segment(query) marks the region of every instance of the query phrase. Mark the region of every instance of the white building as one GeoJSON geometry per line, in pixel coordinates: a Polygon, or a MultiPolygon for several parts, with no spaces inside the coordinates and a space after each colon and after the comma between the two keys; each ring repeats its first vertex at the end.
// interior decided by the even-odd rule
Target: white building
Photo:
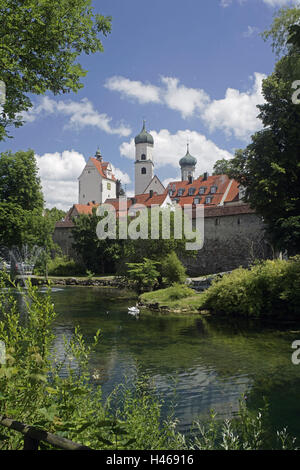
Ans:
{"type": "Polygon", "coordinates": [[[116,198],[117,181],[112,172],[112,168],[109,162],[104,162],[100,150],[97,150],[95,157],[89,158],[83,171],[79,177],[79,204],[87,204],[90,202],[103,204],[107,198],[116,198]]]}

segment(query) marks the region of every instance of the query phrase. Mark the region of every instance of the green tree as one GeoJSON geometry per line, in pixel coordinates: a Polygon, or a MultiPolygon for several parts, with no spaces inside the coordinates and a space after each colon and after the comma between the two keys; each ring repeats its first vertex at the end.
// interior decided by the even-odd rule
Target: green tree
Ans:
{"type": "Polygon", "coordinates": [[[158,279],[160,274],[157,268],[158,262],[144,257],[143,262],[139,263],[127,263],[128,267],[128,276],[130,280],[134,281],[137,291],[141,292],[146,289],[151,291],[158,283],[158,279]]]}
{"type": "Polygon", "coordinates": [[[76,60],[82,53],[89,54],[104,50],[99,37],[99,33],[106,37],[111,30],[111,18],[94,13],[91,0],[0,0],[0,34],[1,38],[0,55],[0,78],[6,85],[6,100],[0,118],[0,140],[8,136],[7,129],[10,125],[18,126],[22,125],[21,113],[33,106],[28,94],[43,94],[48,90],[55,94],[75,92],[82,88],[81,78],[87,73],[76,60]]]}
{"type": "Polygon", "coordinates": [[[31,149],[26,152],[20,151],[15,153],[9,152],[2,153],[0,157],[0,245],[8,247],[26,245],[31,246],[36,245],[43,246],[49,251],[55,248],[52,239],[52,234],[54,230],[55,221],[53,217],[43,217],[43,211],[44,201],[34,153],[31,149]]]}
{"type": "Polygon", "coordinates": [[[217,175],[228,174],[230,173],[232,164],[232,160],[229,160],[224,158],[220,160],[217,160],[213,168],[213,175],[217,175]]]}
{"type": "Polygon", "coordinates": [[[162,260],[161,267],[161,271],[162,275],[165,279],[168,285],[175,283],[179,283],[181,284],[185,282],[186,278],[186,271],[184,267],[177,256],[175,252],[171,252],[162,260]]]}
{"type": "Polygon", "coordinates": [[[72,231],[74,242],[73,247],[81,258],[86,268],[96,273],[101,274],[106,272],[110,273],[115,272],[116,268],[115,264],[117,263],[122,254],[122,243],[114,240],[101,240],[97,237],[96,230],[97,225],[100,219],[96,214],[96,210],[94,208],[92,215],[87,215],[83,214],[74,219],[74,227],[72,231]]]}
{"type": "Polygon", "coordinates": [[[294,27],[299,21],[300,17],[300,9],[297,7],[291,7],[287,6],[278,10],[270,27],[270,28],[262,33],[262,36],[265,41],[271,40],[271,45],[274,52],[278,55],[281,53],[285,54],[289,52],[292,46],[293,40],[290,44],[290,37],[294,27]]]}
{"type": "Polygon", "coordinates": [[[10,248],[14,246],[21,247],[25,245],[31,247],[35,245],[42,246],[50,250],[55,248],[52,238],[52,235],[54,227],[52,221],[42,216],[37,209],[30,211],[25,210],[17,204],[9,203],[0,203],[0,246],[4,246],[10,248]]]}
{"type": "Polygon", "coordinates": [[[45,217],[49,218],[50,219],[55,223],[62,220],[66,215],[66,212],[55,207],[54,207],[50,209],[46,208],[44,212],[45,217]]]}
{"type": "Polygon", "coordinates": [[[0,203],[13,203],[28,211],[37,209],[42,214],[44,203],[40,180],[38,176],[38,170],[33,150],[25,151],[19,151],[14,154],[10,151],[1,153],[0,158],[0,203]]]}
{"type": "MultiPolygon", "coordinates": [[[[298,50],[292,47],[276,64],[274,72],[263,81],[263,95],[266,103],[258,106],[260,112],[259,117],[263,124],[263,130],[253,135],[251,144],[243,150],[239,150],[233,160],[231,174],[246,187],[245,197],[253,208],[262,216],[267,225],[268,234],[275,248],[288,250],[291,255],[299,252],[300,240],[300,136],[299,132],[300,118],[300,106],[292,101],[293,90],[292,84],[300,78],[300,55],[298,50]]],[[[300,9],[293,9],[289,11],[284,8],[280,21],[275,22],[268,37],[272,37],[274,46],[282,47],[288,40],[292,21],[300,20],[300,9]],[[284,36],[284,42],[281,41],[280,34],[284,36]]]]}

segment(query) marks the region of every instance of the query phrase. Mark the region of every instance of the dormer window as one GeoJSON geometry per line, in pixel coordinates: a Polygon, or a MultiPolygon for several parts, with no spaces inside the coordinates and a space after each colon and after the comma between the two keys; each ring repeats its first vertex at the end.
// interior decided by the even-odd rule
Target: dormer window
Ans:
{"type": "Polygon", "coordinates": [[[205,203],[208,204],[212,203],[212,200],[213,198],[209,196],[208,195],[205,199],[205,203]]]}
{"type": "Polygon", "coordinates": [[[194,195],[195,191],[195,188],[193,187],[191,189],[190,187],[188,193],[190,196],[194,195]]]}
{"type": "Polygon", "coordinates": [[[178,196],[183,196],[185,189],[183,188],[179,188],[178,191],[178,196]]]}
{"type": "Polygon", "coordinates": [[[200,204],[200,202],[201,198],[197,197],[195,199],[194,197],[194,202],[195,206],[196,204],[200,204]]]}
{"type": "Polygon", "coordinates": [[[199,192],[200,195],[204,194],[206,190],[206,187],[200,187],[199,192]]]}
{"type": "Polygon", "coordinates": [[[141,160],[146,160],[146,155],[144,154],[141,155],[141,160]]]}
{"type": "Polygon", "coordinates": [[[211,194],[215,194],[217,190],[217,187],[216,186],[212,186],[210,190],[211,194]]]}

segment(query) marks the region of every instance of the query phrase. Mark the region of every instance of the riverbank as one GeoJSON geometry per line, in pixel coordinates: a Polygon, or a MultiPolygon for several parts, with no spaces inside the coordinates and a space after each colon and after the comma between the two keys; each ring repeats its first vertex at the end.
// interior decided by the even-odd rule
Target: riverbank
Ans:
{"type": "Polygon", "coordinates": [[[117,277],[113,276],[100,277],[96,277],[88,278],[90,277],[56,276],[50,276],[46,279],[45,277],[41,276],[32,276],[30,278],[33,285],[45,286],[50,282],[54,286],[77,286],[100,287],[112,287],[119,288],[128,289],[128,284],[121,279],[117,277]]]}
{"type": "Polygon", "coordinates": [[[174,286],[156,291],[145,293],[139,296],[139,307],[163,312],[178,313],[192,313],[190,312],[199,313],[209,313],[202,309],[202,304],[203,294],[196,292],[185,285],[176,284],[174,286]]]}
{"type": "Polygon", "coordinates": [[[255,318],[264,317],[283,319],[290,319],[299,318],[300,310],[300,256],[287,260],[268,260],[254,265],[248,269],[240,268],[214,279],[211,285],[201,293],[196,293],[185,285],[175,285],[166,289],[145,293],[140,296],[140,305],[151,309],[177,312],[194,311],[201,312],[205,310],[217,315],[251,317],[255,318]]]}

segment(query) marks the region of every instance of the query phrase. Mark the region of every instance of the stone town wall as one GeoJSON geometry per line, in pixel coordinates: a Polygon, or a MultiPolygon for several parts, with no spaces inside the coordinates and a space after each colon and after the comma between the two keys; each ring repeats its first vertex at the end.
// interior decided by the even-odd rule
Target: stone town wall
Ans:
{"type": "MultiPolygon", "coordinates": [[[[264,235],[264,225],[260,217],[245,204],[233,206],[213,207],[205,208],[204,231],[204,245],[195,258],[189,256],[189,250],[181,260],[186,267],[189,276],[198,276],[228,271],[236,268],[240,266],[246,267],[257,259],[266,259],[272,257],[271,249],[265,240],[264,235]]],[[[73,240],[72,233],[72,226],[65,226],[65,223],[58,223],[53,236],[54,242],[60,246],[64,254],[69,256],[74,259],[78,259],[76,253],[72,247],[73,240]]]]}
{"type": "Polygon", "coordinates": [[[187,256],[182,257],[182,262],[186,266],[189,276],[197,276],[233,270],[239,266],[246,267],[257,259],[266,259],[271,257],[271,249],[265,240],[264,233],[264,225],[260,217],[253,212],[244,212],[236,208],[226,208],[222,211],[217,208],[205,214],[204,229],[204,245],[195,258],[187,256]]]}
{"type": "Polygon", "coordinates": [[[63,253],[63,255],[66,255],[70,257],[70,258],[77,259],[77,256],[75,251],[72,246],[72,245],[74,241],[72,234],[72,226],[69,226],[65,227],[56,227],[53,236],[53,240],[61,249],[63,253]]]}

